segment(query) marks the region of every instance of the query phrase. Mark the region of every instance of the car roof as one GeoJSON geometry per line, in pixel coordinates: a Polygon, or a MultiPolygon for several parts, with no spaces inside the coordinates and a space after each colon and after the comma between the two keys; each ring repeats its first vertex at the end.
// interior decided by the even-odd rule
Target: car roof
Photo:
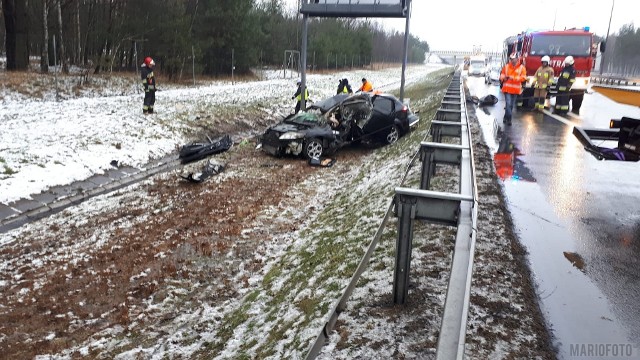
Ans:
{"type": "Polygon", "coordinates": [[[378,97],[383,97],[395,102],[397,104],[404,105],[397,97],[391,94],[385,93],[380,93],[372,96],[372,100],[375,104],[375,99],[378,97]]]}
{"type": "Polygon", "coordinates": [[[341,103],[351,95],[341,93],[313,104],[307,108],[312,109],[317,109],[324,113],[328,111],[332,108],[341,103]]]}

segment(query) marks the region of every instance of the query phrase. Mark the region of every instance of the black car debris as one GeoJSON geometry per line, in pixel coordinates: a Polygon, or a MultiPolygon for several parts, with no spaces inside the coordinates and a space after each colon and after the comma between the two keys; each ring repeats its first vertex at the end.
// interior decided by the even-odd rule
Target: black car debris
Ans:
{"type": "Polygon", "coordinates": [[[340,94],[311,105],[306,112],[289,115],[281,122],[267,129],[261,138],[261,149],[267,153],[276,156],[292,155],[296,156],[301,155],[308,159],[317,158],[334,152],[341,147],[363,141],[393,144],[402,136],[409,132],[419,121],[419,117],[395,97],[389,94],[377,94],[363,93],[354,95],[340,94]]]}

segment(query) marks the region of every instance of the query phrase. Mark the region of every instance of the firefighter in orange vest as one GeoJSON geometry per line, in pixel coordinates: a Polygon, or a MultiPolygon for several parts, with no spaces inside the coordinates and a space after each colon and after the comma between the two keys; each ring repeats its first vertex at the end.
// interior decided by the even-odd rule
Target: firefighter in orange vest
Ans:
{"type": "Polygon", "coordinates": [[[156,87],[156,83],[154,74],[153,70],[155,63],[151,57],[146,57],[143,64],[141,66],[141,78],[143,87],[145,91],[145,95],[143,103],[143,113],[145,115],[154,113],[154,108],[156,87]]]}
{"type": "Polygon", "coordinates": [[[542,65],[537,69],[535,76],[534,94],[535,106],[536,110],[543,110],[547,94],[548,88],[553,84],[554,78],[554,72],[553,68],[549,65],[550,61],[550,56],[543,56],[541,60],[542,65]]]}
{"type": "Polygon", "coordinates": [[[503,120],[504,124],[511,125],[512,113],[518,97],[522,92],[522,84],[526,79],[526,69],[519,61],[517,55],[514,53],[509,56],[509,62],[502,68],[500,76],[501,87],[505,98],[505,112],[503,120]]]}

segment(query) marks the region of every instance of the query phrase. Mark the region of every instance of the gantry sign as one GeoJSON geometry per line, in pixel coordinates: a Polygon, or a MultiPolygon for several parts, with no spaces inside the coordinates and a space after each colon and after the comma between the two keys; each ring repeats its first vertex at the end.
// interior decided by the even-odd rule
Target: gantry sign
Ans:
{"type": "MultiPolygon", "coordinates": [[[[347,17],[351,18],[368,17],[397,18],[406,18],[405,35],[404,42],[402,68],[400,96],[400,101],[403,101],[404,95],[405,75],[407,59],[407,52],[409,36],[409,24],[411,9],[411,0],[300,0],[300,13],[303,14],[303,23],[301,53],[301,63],[302,71],[301,76],[302,94],[305,94],[306,84],[308,21],[308,17],[347,17]]],[[[303,95],[302,98],[301,109],[306,109],[306,102],[303,95]]]]}

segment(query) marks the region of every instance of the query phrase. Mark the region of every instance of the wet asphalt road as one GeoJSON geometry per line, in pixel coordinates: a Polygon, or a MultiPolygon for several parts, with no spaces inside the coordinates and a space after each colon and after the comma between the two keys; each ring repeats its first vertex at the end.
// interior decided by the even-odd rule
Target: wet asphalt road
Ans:
{"type": "MultiPolygon", "coordinates": [[[[572,133],[573,126],[607,128],[610,119],[625,116],[640,118],[640,108],[618,104],[597,93],[586,95],[579,117],[567,116],[564,120],[536,112],[517,111],[514,115],[513,125],[505,128],[502,122],[504,103],[497,85],[485,85],[482,77],[470,77],[466,80],[471,94],[479,97],[489,94],[497,95],[501,102],[495,105],[476,109],[486,142],[495,152],[506,153],[495,158],[497,171],[504,179],[505,193],[518,235],[529,252],[530,266],[541,302],[541,307],[555,340],[560,359],[575,359],[572,347],[583,344],[630,344],[635,346],[633,356],[624,358],[640,358],[640,228],[640,162],[598,161],[586,151],[572,133]],[[516,158],[514,167],[505,166],[511,153],[516,158]],[[504,132],[496,136],[498,127],[504,132]]],[[[614,147],[613,143],[604,142],[597,145],[614,147]]]]}

